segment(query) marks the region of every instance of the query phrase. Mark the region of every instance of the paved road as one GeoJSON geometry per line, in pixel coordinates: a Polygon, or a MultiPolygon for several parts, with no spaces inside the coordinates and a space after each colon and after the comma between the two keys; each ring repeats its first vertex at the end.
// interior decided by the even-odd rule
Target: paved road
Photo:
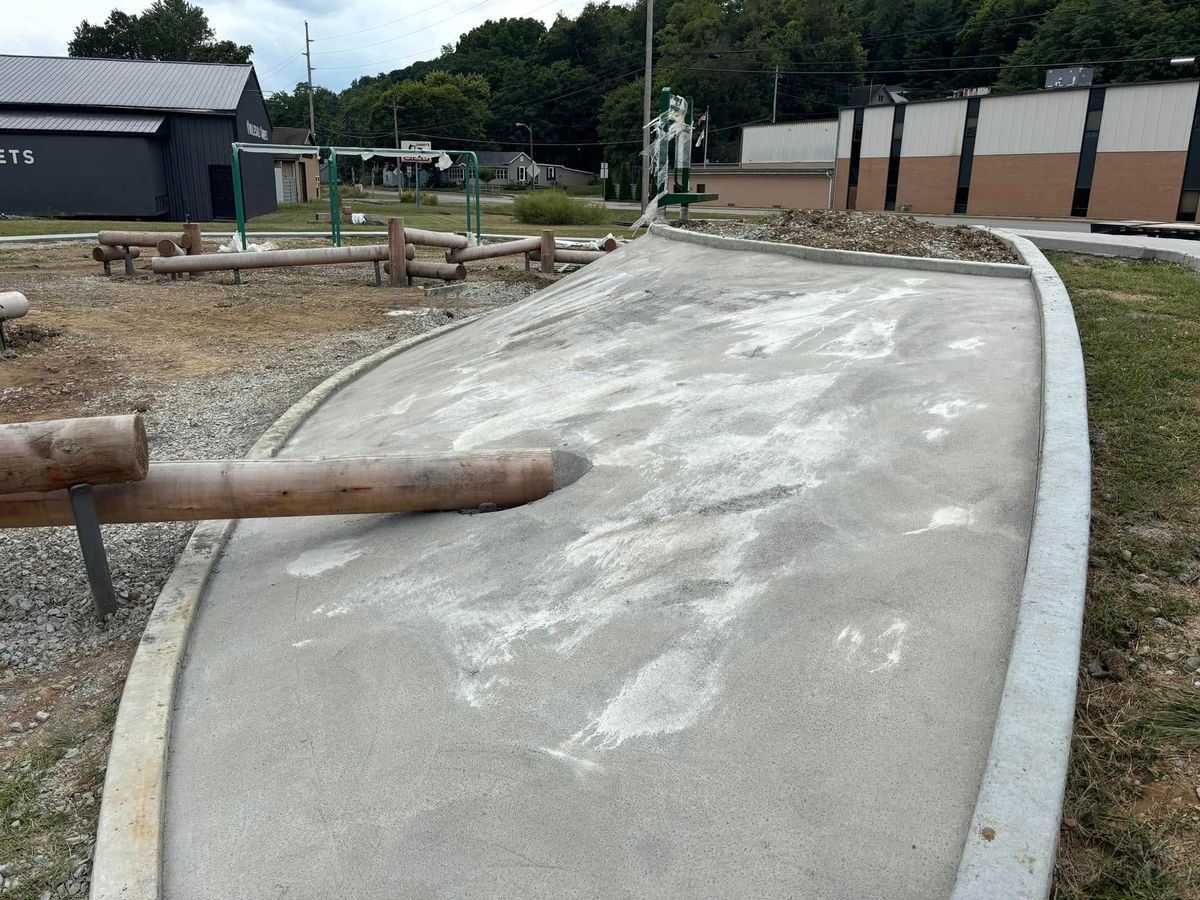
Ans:
{"type": "Polygon", "coordinates": [[[291,456],[504,447],[565,447],[588,455],[596,467],[568,489],[524,508],[497,513],[251,521],[240,524],[204,596],[181,680],[166,796],[165,894],[173,898],[334,897],[778,896],[884,898],[944,896],[952,882],[986,758],[1025,561],[1038,445],[1038,328],[1030,283],[1015,279],[826,265],[770,254],[720,252],[648,236],[527,301],[400,355],[338,393],[303,426],[285,450],[291,456]]]}

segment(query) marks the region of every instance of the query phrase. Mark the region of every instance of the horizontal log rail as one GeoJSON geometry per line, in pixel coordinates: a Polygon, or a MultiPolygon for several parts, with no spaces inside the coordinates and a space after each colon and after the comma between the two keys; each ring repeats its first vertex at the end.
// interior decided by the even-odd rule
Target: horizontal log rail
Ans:
{"type": "MultiPolygon", "coordinates": [[[[0,425],[0,495],[57,490],[84,483],[100,485],[139,480],[146,477],[148,469],[148,441],[141,416],[129,415],[43,421],[0,425]]],[[[68,508],[67,524],[72,522],[68,508]]]]}

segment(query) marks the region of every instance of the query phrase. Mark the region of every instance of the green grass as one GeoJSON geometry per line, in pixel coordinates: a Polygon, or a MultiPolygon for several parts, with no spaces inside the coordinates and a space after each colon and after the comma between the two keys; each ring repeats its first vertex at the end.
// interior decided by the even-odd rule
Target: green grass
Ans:
{"type": "MultiPolygon", "coordinates": [[[[466,226],[465,204],[451,203],[432,207],[426,204],[424,196],[420,209],[411,203],[377,200],[348,201],[354,210],[381,216],[403,216],[407,225],[430,230],[463,231],[466,226]]],[[[155,221],[144,222],[29,218],[0,221],[0,235],[87,233],[109,229],[179,232],[183,224],[155,221]]],[[[329,223],[315,223],[316,212],[329,212],[328,202],[282,205],[276,212],[254,218],[247,223],[247,231],[295,230],[328,232],[329,223]]],[[[482,207],[482,231],[493,233],[538,234],[542,227],[518,222],[510,205],[485,203],[482,207]]],[[[558,226],[555,232],[567,236],[597,236],[609,231],[620,232],[617,221],[628,221],[631,217],[630,210],[608,210],[597,207],[594,224],[558,226]]],[[[202,230],[209,235],[229,235],[236,229],[233,221],[201,223],[202,230]]],[[[342,225],[342,231],[346,234],[356,231],[380,231],[380,225],[342,225]]]]}
{"type": "Polygon", "coordinates": [[[512,205],[517,221],[529,225],[596,225],[605,223],[610,219],[609,210],[574,198],[565,192],[557,190],[546,190],[531,193],[517,197],[512,205]]]}
{"type": "Polygon", "coordinates": [[[1200,566],[1200,277],[1194,271],[1153,261],[1123,261],[1049,254],[1072,297],[1085,357],[1093,464],[1093,518],[1082,662],[1115,650],[1137,659],[1128,677],[1118,682],[1081,677],[1055,894],[1056,898],[1163,898],[1200,896],[1200,870],[1194,860],[1200,813],[1145,802],[1152,785],[1190,778],[1177,767],[1196,742],[1200,695],[1180,665],[1170,663],[1165,651],[1196,652],[1186,641],[1198,610],[1195,576],[1200,566]],[[1156,616],[1173,623],[1167,634],[1155,634],[1152,623],[1156,616]]]}

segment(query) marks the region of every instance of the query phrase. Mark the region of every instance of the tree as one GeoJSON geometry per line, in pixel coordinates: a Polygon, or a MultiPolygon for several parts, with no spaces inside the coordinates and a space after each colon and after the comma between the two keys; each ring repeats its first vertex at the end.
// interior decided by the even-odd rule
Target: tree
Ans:
{"type": "Polygon", "coordinates": [[[620,169],[620,176],[619,199],[623,201],[631,201],[633,197],[632,193],[628,165],[622,165],[620,169]]]}
{"type": "Polygon", "coordinates": [[[250,45],[240,45],[228,40],[217,41],[203,9],[184,0],[157,0],[139,15],[131,15],[114,9],[102,25],[93,25],[85,19],[75,30],[73,38],[68,45],[68,54],[77,57],[240,63],[248,62],[253,49],[250,45]]]}

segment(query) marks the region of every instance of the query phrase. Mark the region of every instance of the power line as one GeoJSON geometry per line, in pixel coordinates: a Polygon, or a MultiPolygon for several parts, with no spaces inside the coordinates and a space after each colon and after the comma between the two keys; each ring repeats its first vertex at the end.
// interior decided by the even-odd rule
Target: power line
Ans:
{"type": "Polygon", "coordinates": [[[424,26],[390,38],[364,45],[336,50],[322,51],[316,51],[315,55],[331,55],[352,52],[373,47],[403,39],[430,29],[451,20],[464,13],[468,12],[486,4],[491,0],[478,0],[480,1],[443,19],[424,26]]]}
{"type": "Polygon", "coordinates": [[[435,8],[445,5],[454,0],[440,0],[438,2],[425,6],[418,12],[413,13],[390,20],[359,30],[314,40],[327,41],[337,40],[343,38],[374,31],[378,31],[378,29],[409,19],[435,8]]]}

